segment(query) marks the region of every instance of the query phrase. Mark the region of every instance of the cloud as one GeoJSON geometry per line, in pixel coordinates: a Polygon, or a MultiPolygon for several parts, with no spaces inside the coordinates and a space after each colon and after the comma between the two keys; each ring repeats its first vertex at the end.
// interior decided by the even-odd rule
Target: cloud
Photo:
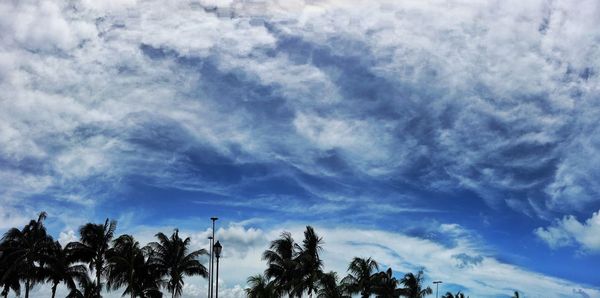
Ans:
{"type": "Polygon", "coordinates": [[[590,294],[589,296],[584,290],[580,289],[573,289],[573,293],[576,294],[580,295],[583,298],[590,298],[590,294]]]}
{"type": "Polygon", "coordinates": [[[7,230],[11,228],[20,226],[26,224],[30,219],[25,216],[19,212],[15,209],[10,207],[2,206],[4,207],[0,207],[0,216],[1,220],[0,229],[7,230]]]}
{"type": "MultiPolygon", "coordinates": [[[[162,211],[163,193],[186,194],[199,204],[273,214],[276,219],[302,216],[319,221],[325,215],[338,221],[334,224],[365,222],[374,227],[373,218],[393,217],[399,213],[430,213],[445,209],[433,197],[473,194],[495,209],[506,206],[530,216],[549,217],[597,208],[599,165],[598,103],[600,58],[598,51],[600,7],[596,1],[511,1],[476,3],[457,1],[271,1],[73,1],[30,1],[7,1],[0,4],[0,206],[4,227],[17,226],[43,209],[59,218],[50,223],[67,242],[81,223],[95,219],[117,206],[134,207],[136,216],[158,213],[157,222],[172,215],[162,211]]],[[[472,248],[478,239],[462,226],[450,224],[398,237],[419,248],[419,253],[390,240],[397,234],[363,230],[358,232],[363,238],[376,237],[380,243],[348,243],[350,230],[323,229],[341,255],[330,257],[342,272],[351,253],[359,246],[406,271],[421,263],[449,278],[454,275],[431,264],[431,255],[441,254],[437,260],[451,268],[461,265],[466,272],[481,270],[492,280],[475,284],[475,274],[465,274],[463,282],[479,292],[488,283],[502,284],[489,273],[497,270],[520,277],[516,285],[530,277],[565,295],[573,294],[566,282],[540,276],[500,262],[472,248]],[[411,259],[399,261],[392,252],[399,251],[411,259]],[[443,255],[440,246],[453,248],[443,255]]],[[[217,233],[230,244],[227,252],[241,271],[225,281],[232,289],[249,274],[262,270],[258,261],[267,241],[281,231],[228,226],[217,233]]],[[[582,223],[570,215],[535,233],[553,247],[572,245],[587,251],[598,250],[592,236],[598,214],[582,223]]],[[[151,241],[156,229],[139,230],[136,235],[151,241]]],[[[187,232],[195,238],[205,239],[207,232],[187,232]]],[[[462,205],[463,201],[444,200],[443,204],[462,205]]]]}
{"type": "MultiPolygon", "coordinates": [[[[314,179],[359,177],[362,184],[381,179],[400,184],[449,193],[458,188],[474,192],[492,206],[505,205],[531,215],[547,217],[548,209],[558,211],[578,210],[597,203],[593,177],[597,176],[596,106],[598,57],[595,44],[598,5],[593,1],[582,1],[574,6],[558,1],[510,2],[477,4],[449,1],[443,8],[431,2],[355,2],[323,1],[259,4],[236,1],[214,3],[111,1],[101,5],[85,0],[69,6],[50,1],[21,1],[2,4],[0,72],[3,110],[0,125],[2,172],[42,183],[26,192],[27,185],[14,185],[6,197],[22,198],[49,191],[58,202],[77,194],[87,206],[107,195],[105,190],[126,187],[129,176],[142,173],[150,184],[211,192],[234,198],[252,181],[279,178],[297,180],[303,174],[314,179]],[[210,176],[208,168],[228,167],[228,172],[243,171],[248,164],[264,166],[268,174],[242,174],[232,181],[224,175],[210,176]],[[197,160],[200,153],[215,157],[210,161],[197,160]],[[52,34],[40,34],[38,28],[53,28],[52,34]]],[[[332,195],[303,181],[297,186],[324,200],[332,195]]],[[[357,187],[345,186],[354,197],[369,192],[357,187]]]]}
{"type": "Polygon", "coordinates": [[[457,267],[460,268],[464,268],[473,267],[481,264],[483,260],[483,257],[478,255],[479,256],[472,256],[465,253],[462,253],[451,256],[454,258],[458,261],[457,267]]]}
{"type": "Polygon", "coordinates": [[[75,231],[71,230],[66,231],[60,232],[58,239],[58,240],[64,248],[67,244],[71,242],[78,241],[79,239],[77,235],[76,237],[75,231]]]}
{"type": "Polygon", "coordinates": [[[3,3],[0,9],[4,21],[1,25],[2,31],[8,34],[10,41],[14,42],[28,50],[37,51],[67,50],[76,45],[76,41],[75,32],[73,32],[68,20],[62,15],[62,9],[57,2],[49,1],[24,1],[20,3],[10,2],[3,3]],[[13,21],[16,19],[20,20],[17,22],[13,21]]]}
{"type": "Polygon", "coordinates": [[[552,248],[557,248],[569,246],[574,246],[579,247],[582,251],[593,252],[600,252],[600,240],[598,236],[600,232],[600,211],[592,213],[592,216],[583,222],[581,222],[575,217],[571,215],[563,217],[563,218],[554,222],[550,226],[537,228],[534,232],[537,236],[552,248]]]}

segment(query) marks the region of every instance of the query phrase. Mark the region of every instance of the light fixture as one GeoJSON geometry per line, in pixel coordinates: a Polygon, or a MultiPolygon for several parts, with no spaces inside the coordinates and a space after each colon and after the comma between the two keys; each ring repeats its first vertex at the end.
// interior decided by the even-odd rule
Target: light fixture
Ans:
{"type": "Polygon", "coordinates": [[[216,257],[216,283],[215,294],[215,298],[218,298],[219,275],[219,262],[222,250],[222,246],[218,240],[214,245],[213,250],[214,253],[216,257]]]}

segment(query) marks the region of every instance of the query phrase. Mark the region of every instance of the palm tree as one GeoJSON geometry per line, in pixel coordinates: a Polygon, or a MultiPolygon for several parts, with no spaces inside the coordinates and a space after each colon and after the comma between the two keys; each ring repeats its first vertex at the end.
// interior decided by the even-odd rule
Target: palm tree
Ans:
{"type": "Polygon", "coordinates": [[[189,237],[185,239],[180,238],[176,229],[170,238],[162,233],[155,234],[159,241],[150,243],[151,253],[149,262],[168,278],[167,285],[167,290],[172,294],[172,298],[181,296],[184,283],[183,279],[185,275],[190,276],[198,275],[207,278],[207,269],[196,259],[199,257],[208,253],[203,249],[190,252],[188,247],[191,241],[189,237]]]}
{"type": "Polygon", "coordinates": [[[250,276],[247,280],[249,287],[245,289],[248,298],[277,298],[282,297],[278,290],[274,282],[269,280],[268,278],[261,274],[256,274],[258,275],[250,276]]]}
{"type": "Polygon", "coordinates": [[[297,276],[298,280],[294,283],[295,287],[294,291],[299,297],[306,291],[311,298],[314,292],[315,292],[322,274],[323,263],[318,253],[322,250],[321,244],[322,242],[322,238],[318,236],[311,226],[307,226],[304,235],[304,239],[301,246],[296,243],[296,249],[298,252],[296,259],[296,263],[299,271],[297,276]]]}
{"type": "Polygon", "coordinates": [[[379,272],[373,276],[374,281],[373,292],[377,297],[388,298],[393,298],[400,297],[402,293],[402,289],[399,289],[398,286],[401,283],[393,276],[393,272],[391,268],[389,268],[384,272],[379,272]]]}
{"type": "Polygon", "coordinates": [[[467,297],[462,293],[460,291],[453,295],[451,292],[447,292],[444,296],[443,294],[442,298],[469,298],[467,295],[467,297]]]}
{"type": "Polygon", "coordinates": [[[145,259],[138,242],[130,235],[122,235],[113,241],[113,247],[106,252],[108,266],[107,271],[107,289],[115,290],[123,286],[127,287],[121,296],[124,296],[128,294],[133,298],[134,298],[138,290],[134,288],[137,286],[138,273],[143,270],[146,270],[145,266],[145,259]]]}
{"type": "Polygon", "coordinates": [[[97,288],[97,284],[95,283],[87,276],[79,281],[79,288],[72,289],[66,297],[67,298],[100,298],[99,291],[97,288]]]}
{"type": "Polygon", "coordinates": [[[9,272],[8,268],[10,265],[10,260],[6,256],[5,251],[9,248],[7,243],[2,242],[0,245],[0,287],[2,290],[0,293],[1,297],[7,298],[10,291],[12,290],[16,296],[20,296],[20,283],[18,275],[14,272],[9,272]]]}
{"type": "Polygon", "coordinates": [[[137,295],[141,298],[162,298],[163,296],[162,292],[160,291],[160,287],[164,284],[162,271],[157,263],[153,261],[151,257],[153,253],[153,249],[148,245],[142,248],[142,253],[146,256],[144,265],[140,264],[140,268],[138,268],[136,280],[138,285],[137,284],[136,289],[137,295]]]}
{"type": "Polygon", "coordinates": [[[144,297],[150,295],[155,295],[159,292],[160,275],[157,269],[152,267],[147,261],[144,249],[149,253],[149,248],[140,249],[139,244],[131,235],[122,235],[113,241],[113,247],[107,253],[108,271],[107,269],[108,280],[107,287],[112,290],[125,286],[123,296],[129,294],[132,298],[136,297],[144,297]]]}
{"type": "Polygon", "coordinates": [[[53,243],[52,237],[47,234],[46,229],[43,224],[46,214],[45,212],[41,212],[37,220],[32,220],[21,230],[13,228],[6,232],[2,240],[4,248],[3,255],[8,262],[4,274],[5,277],[12,276],[14,282],[15,275],[25,282],[25,298],[29,298],[29,291],[35,284],[44,280],[44,276],[43,267],[47,260],[47,253],[48,249],[53,243]]]}
{"type": "Polygon", "coordinates": [[[350,298],[351,296],[345,294],[344,286],[338,283],[338,278],[336,272],[330,271],[332,272],[322,274],[321,278],[319,281],[319,285],[317,293],[317,298],[350,298]]]}
{"type": "Polygon", "coordinates": [[[429,287],[423,288],[423,282],[424,278],[422,269],[415,275],[412,273],[408,273],[404,276],[400,282],[404,287],[402,290],[402,295],[408,298],[421,298],[426,296],[432,294],[433,290],[429,287]]]}
{"type": "Polygon", "coordinates": [[[269,279],[272,278],[275,285],[281,292],[291,294],[294,288],[295,278],[297,270],[297,266],[295,258],[297,254],[295,250],[295,243],[290,233],[288,231],[281,234],[280,238],[271,242],[269,249],[264,252],[262,258],[267,261],[267,268],[264,273],[265,277],[269,279]]]}
{"type": "Polygon", "coordinates": [[[98,224],[88,223],[80,228],[80,242],[72,242],[68,244],[66,248],[73,252],[73,256],[75,260],[88,263],[90,270],[94,270],[96,281],[96,288],[97,294],[99,297],[102,289],[102,278],[105,274],[105,268],[106,254],[108,250],[117,225],[116,221],[111,221],[107,218],[104,224],[98,224]]]}
{"type": "Polygon", "coordinates": [[[81,265],[74,265],[74,260],[68,250],[62,248],[59,242],[57,241],[50,247],[49,252],[48,260],[44,269],[48,281],[52,283],[52,298],[55,297],[57,287],[61,282],[65,283],[68,289],[72,290],[76,289],[76,285],[75,281],[83,279],[87,277],[87,270],[85,266],[81,265]]]}
{"type": "Polygon", "coordinates": [[[348,269],[349,273],[342,281],[347,290],[351,294],[360,294],[362,298],[367,298],[371,295],[373,288],[373,272],[378,270],[378,265],[376,261],[370,258],[367,259],[355,257],[349,265],[348,269]]]}

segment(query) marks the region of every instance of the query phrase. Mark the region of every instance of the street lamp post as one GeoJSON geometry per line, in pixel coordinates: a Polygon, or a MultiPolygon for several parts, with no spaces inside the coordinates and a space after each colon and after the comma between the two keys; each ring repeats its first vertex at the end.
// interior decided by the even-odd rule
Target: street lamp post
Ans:
{"type": "Polygon", "coordinates": [[[212,250],[213,248],[215,236],[215,223],[218,219],[218,217],[211,217],[212,225],[212,234],[210,246],[211,250],[210,255],[209,274],[210,272],[209,279],[209,285],[210,283],[209,290],[209,298],[213,298],[213,289],[214,277],[213,279],[214,271],[214,265],[213,267],[214,259],[214,254],[212,250]]]}
{"type": "Polygon", "coordinates": [[[438,298],[438,287],[441,282],[442,284],[442,281],[433,281],[434,282],[432,283],[436,285],[436,298],[438,298]]]}
{"type": "MultiPolygon", "coordinates": [[[[211,282],[211,277],[212,275],[211,266],[212,265],[208,264],[208,279],[207,294],[207,298],[210,298],[211,296],[211,286],[210,288],[211,282]]],[[[213,242],[213,238],[212,236],[208,236],[209,242],[209,262],[212,256],[213,242]]]]}
{"type": "Polygon", "coordinates": [[[216,258],[216,285],[215,298],[218,298],[219,278],[219,261],[222,249],[222,247],[219,241],[217,241],[214,245],[214,251],[216,258]]]}

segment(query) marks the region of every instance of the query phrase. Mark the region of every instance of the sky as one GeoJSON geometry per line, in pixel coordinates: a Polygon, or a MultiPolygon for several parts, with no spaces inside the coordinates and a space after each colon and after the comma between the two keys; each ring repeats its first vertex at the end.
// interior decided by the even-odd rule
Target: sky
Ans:
{"type": "MultiPolygon", "coordinates": [[[[158,231],[169,233],[176,227],[193,240],[193,248],[206,248],[211,216],[218,216],[217,236],[223,244],[221,297],[243,297],[246,277],[264,271],[261,252],[286,229],[301,241],[303,227],[311,224],[324,239],[324,267],[342,275],[353,256],[374,257],[384,268],[392,267],[397,277],[423,268],[428,282],[442,279],[441,292],[462,290],[472,297],[507,297],[516,289],[525,297],[600,297],[600,78],[600,2],[593,0],[466,1],[452,0],[303,0],[164,0],[73,0],[65,1],[9,0],[0,2],[0,231],[22,225],[42,211],[48,212],[47,229],[63,243],[77,239],[78,227],[87,222],[103,222],[106,217],[118,220],[117,234],[132,233],[142,244],[153,240],[158,231]]],[[[193,277],[186,282],[184,297],[206,297],[206,281],[193,277]]],[[[48,287],[38,286],[33,295],[47,296],[48,287]]]]}

